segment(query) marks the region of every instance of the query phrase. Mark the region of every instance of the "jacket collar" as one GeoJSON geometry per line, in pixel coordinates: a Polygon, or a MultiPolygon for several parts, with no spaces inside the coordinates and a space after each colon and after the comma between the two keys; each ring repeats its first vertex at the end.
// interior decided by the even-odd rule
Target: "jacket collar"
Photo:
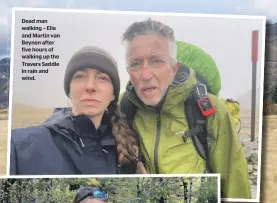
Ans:
{"type": "MultiPolygon", "coordinates": [[[[96,129],[94,125],[89,117],[85,115],[81,115],[75,116],[72,113],[72,109],[70,108],[55,108],[52,115],[43,123],[43,125],[51,129],[58,130],[62,130],[68,132],[74,133],[75,135],[80,136],[80,133],[81,129],[86,131],[90,131],[91,130],[96,131],[96,129]]],[[[111,125],[110,122],[109,117],[107,113],[104,113],[101,123],[98,129],[101,134],[102,134],[106,131],[107,127],[111,125]]]]}

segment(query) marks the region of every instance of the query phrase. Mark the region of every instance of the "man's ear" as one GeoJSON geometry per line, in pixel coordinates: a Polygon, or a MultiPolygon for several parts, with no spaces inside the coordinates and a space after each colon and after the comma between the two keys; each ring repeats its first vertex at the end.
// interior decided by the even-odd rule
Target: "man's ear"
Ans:
{"type": "Polygon", "coordinates": [[[132,85],[131,79],[129,79],[127,83],[127,86],[132,85]]]}
{"type": "Polygon", "coordinates": [[[176,74],[182,65],[183,64],[179,62],[179,61],[177,61],[174,67],[174,71],[176,74]]]}

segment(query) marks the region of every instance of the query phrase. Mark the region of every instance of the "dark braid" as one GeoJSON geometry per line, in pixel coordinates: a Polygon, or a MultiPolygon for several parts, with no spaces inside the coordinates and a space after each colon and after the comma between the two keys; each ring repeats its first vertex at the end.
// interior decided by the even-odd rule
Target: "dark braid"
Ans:
{"type": "Polygon", "coordinates": [[[112,131],[116,141],[117,146],[117,150],[119,158],[119,164],[121,165],[125,163],[135,162],[138,156],[138,146],[137,142],[135,138],[135,135],[129,127],[126,121],[124,120],[116,102],[113,102],[109,105],[108,110],[109,116],[111,120],[112,126],[112,131]]]}

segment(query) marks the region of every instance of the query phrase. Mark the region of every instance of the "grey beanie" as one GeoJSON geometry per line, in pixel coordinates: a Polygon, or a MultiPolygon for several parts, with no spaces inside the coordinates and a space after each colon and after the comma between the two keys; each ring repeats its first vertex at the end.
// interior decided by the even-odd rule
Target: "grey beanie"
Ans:
{"type": "Polygon", "coordinates": [[[81,70],[87,68],[94,68],[102,71],[108,75],[111,79],[114,88],[115,102],[119,101],[118,100],[120,89],[120,81],[116,62],[111,55],[102,49],[98,48],[99,47],[86,46],[81,49],[74,54],[71,58],[66,68],[65,74],[64,77],[64,89],[67,96],[69,97],[70,87],[70,83],[74,74],[79,70],[81,70]]]}

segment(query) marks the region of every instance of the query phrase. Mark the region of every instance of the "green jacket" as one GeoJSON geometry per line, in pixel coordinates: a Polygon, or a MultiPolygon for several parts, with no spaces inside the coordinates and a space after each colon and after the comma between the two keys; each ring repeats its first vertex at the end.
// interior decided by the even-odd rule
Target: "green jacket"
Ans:
{"type": "MultiPolygon", "coordinates": [[[[184,102],[188,97],[196,81],[194,70],[190,69],[190,74],[187,79],[183,78],[184,73],[179,72],[174,82],[170,86],[161,108],[157,110],[143,104],[137,96],[132,85],[126,87],[129,94],[129,99],[133,104],[137,106],[137,111],[134,120],[134,125],[138,132],[141,138],[141,150],[145,160],[145,166],[149,173],[154,174],[196,174],[203,173],[205,169],[205,162],[198,154],[190,137],[185,144],[181,136],[189,130],[185,115],[184,106],[184,102]]],[[[209,95],[211,100],[217,109],[217,113],[211,116],[207,120],[207,128],[208,132],[216,141],[210,144],[210,161],[213,172],[221,174],[221,185],[223,198],[242,198],[251,199],[250,185],[248,175],[248,168],[245,154],[235,127],[230,114],[219,98],[213,95],[209,95]]]]}

